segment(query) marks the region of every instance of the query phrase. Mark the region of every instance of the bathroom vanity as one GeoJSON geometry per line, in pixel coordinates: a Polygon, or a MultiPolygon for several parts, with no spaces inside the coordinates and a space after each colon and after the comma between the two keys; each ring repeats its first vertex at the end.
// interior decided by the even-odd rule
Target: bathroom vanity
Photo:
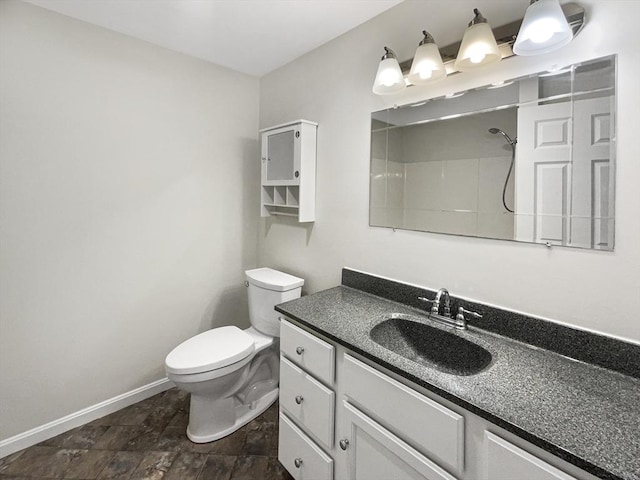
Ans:
{"type": "MultiPolygon", "coordinates": [[[[608,478],[615,479],[640,479],[640,381],[632,376],[582,362],[473,327],[463,332],[439,325],[415,308],[344,285],[275,307],[282,314],[281,335],[280,421],[279,460],[297,480],[336,479],[417,479],[556,480],[608,478]],[[398,345],[407,339],[395,338],[381,346],[369,332],[389,318],[402,318],[434,328],[487,350],[492,361],[475,374],[455,373],[429,360],[407,358],[398,345]]],[[[465,357],[461,348],[449,353],[465,357]]],[[[446,348],[446,341],[428,348],[446,348]]],[[[378,288],[383,280],[371,277],[378,288]]],[[[418,343],[431,340],[412,338],[418,343]]]]}

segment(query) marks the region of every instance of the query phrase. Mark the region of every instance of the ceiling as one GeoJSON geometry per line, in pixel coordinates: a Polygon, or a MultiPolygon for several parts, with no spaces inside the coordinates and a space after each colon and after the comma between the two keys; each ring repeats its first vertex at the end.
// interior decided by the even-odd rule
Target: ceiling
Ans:
{"type": "Polygon", "coordinates": [[[404,0],[30,0],[26,2],[176,51],[254,76],[262,76],[352,29],[404,0]]]}

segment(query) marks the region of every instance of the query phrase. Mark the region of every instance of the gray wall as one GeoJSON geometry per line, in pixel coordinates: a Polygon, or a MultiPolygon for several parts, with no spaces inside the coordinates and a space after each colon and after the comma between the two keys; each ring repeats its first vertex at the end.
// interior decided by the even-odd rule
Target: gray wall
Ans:
{"type": "Polygon", "coordinates": [[[243,269],[255,266],[259,172],[256,168],[259,84],[258,80],[21,2],[0,1],[0,173],[3,183],[0,192],[0,432],[3,439],[62,417],[164,377],[163,358],[179,342],[203,330],[222,324],[247,325],[243,269]]]}

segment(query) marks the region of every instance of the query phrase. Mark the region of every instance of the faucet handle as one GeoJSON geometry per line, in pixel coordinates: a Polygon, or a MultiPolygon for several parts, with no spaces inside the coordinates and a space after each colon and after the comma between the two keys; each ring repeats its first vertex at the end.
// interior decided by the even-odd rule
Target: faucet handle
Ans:
{"type": "Polygon", "coordinates": [[[461,306],[458,308],[458,312],[456,316],[456,320],[466,322],[465,314],[467,314],[472,317],[477,319],[483,317],[480,313],[473,311],[472,311],[465,309],[461,306]]]}
{"type": "Polygon", "coordinates": [[[431,309],[431,313],[438,313],[439,302],[436,299],[432,300],[425,297],[420,296],[416,298],[422,302],[431,304],[432,305],[431,309]]]}

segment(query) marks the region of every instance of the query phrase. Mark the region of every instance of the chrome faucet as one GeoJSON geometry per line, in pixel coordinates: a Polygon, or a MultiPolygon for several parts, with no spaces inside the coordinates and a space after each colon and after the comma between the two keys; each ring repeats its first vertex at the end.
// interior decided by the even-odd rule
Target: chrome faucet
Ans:
{"type": "Polygon", "coordinates": [[[440,307],[441,302],[442,302],[444,298],[443,316],[449,317],[451,313],[450,309],[451,307],[450,296],[448,290],[445,288],[440,288],[437,292],[434,300],[427,299],[426,297],[418,297],[419,300],[424,302],[431,303],[430,315],[439,315],[440,307]]]}
{"type": "Polygon", "coordinates": [[[443,314],[444,316],[449,317],[451,312],[450,311],[450,305],[451,307],[449,291],[445,288],[440,288],[437,293],[431,309],[431,313],[439,314],[440,303],[444,297],[444,301],[443,314]]]}
{"type": "Polygon", "coordinates": [[[482,318],[481,314],[459,307],[458,312],[454,319],[451,315],[451,302],[449,293],[446,288],[440,288],[437,292],[434,300],[427,299],[426,297],[418,297],[418,300],[431,304],[430,312],[428,316],[431,319],[463,330],[467,329],[467,320],[465,314],[475,318],[482,318]],[[442,316],[440,313],[440,304],[443,303],[442,316]]]}

